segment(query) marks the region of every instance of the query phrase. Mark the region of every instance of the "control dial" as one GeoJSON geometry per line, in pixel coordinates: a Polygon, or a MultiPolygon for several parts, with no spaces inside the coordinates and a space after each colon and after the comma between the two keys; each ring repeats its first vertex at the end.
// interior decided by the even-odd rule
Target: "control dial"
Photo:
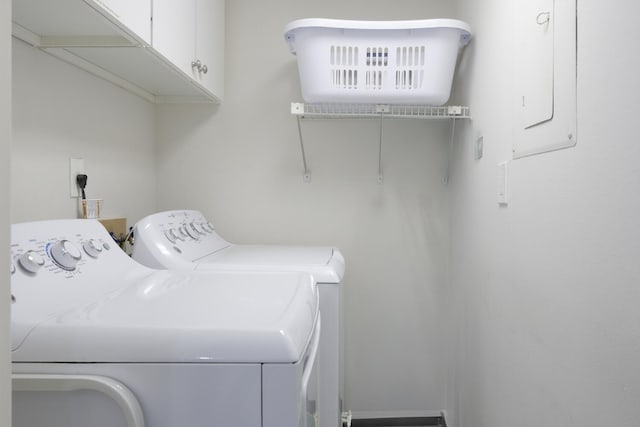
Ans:
{"type": "Polygon", "coordinates": [[[186,237],[186,234],[182,232],[183,231],[179,229],[177,230],[172,228],[171,231],[171,232],[176,239],[176,240],[185,241],[186,237]]]}
{"type": "Polygon", "coordinates": [[[43,266],[45,262],[43,258],[37,252],[30,250],[25,253],[19,256],[18,262],[22,268],[31,273],[35,273],[43,266]]]}
{"type": "Polygon", "coordinates": [[[202,227],[198,224],[194,222],[190,224],[191,227],[197,234],[201,235],[205,235],[205,233],[202,227]]]}
{"type": "Polygon", "coordinates": [[[189,236],[195,240],[197,240],[199,236],[199,234],[193,226],[193,224],[189,225],[191,226],[184,226],[184,228],[189,236]]]}
{"type": "Polygon", "coordinates": [[[65,270],[71,271],[75,269],[77,263],[81,258],[81,253],[79,249],[68,240],[62,240],[62,241],[52,244],[49,250],[49,254],[56,265],[65,270]]]}
{"type": "Polygon", "coordinates": [[[85,252],[88,255],[93,258],[97,258],[100,254],[102,251],[102,244],[96,240],[92,239],[83,243],[83,248],[85,252]]]}
{"type": "Polygon", "coordinates": [[[172,229],[170,229],[164,232],[165,237],[172,243],[175,243],[177,239],[177,235],[176,235],[174,230],[172,229]]]}

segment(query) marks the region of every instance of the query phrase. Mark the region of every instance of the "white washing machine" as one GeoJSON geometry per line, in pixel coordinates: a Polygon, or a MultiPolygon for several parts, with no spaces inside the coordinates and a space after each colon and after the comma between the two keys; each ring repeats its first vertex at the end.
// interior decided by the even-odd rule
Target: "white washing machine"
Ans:
{"type": "Polygon", "coordinates": [[[308,427],[316,425],[317,417],[314,403],[317,398],[316,360],[320,330],[317,288],[310,274],[275,272],[184,272],[150,269],[133,261],[114,244],[106,230],[96,220],[55,220],[12,225],[11,253],[13,409],[13,427],[117,427],[197,427],[212,426],[245,427],[308,427]]]}
{"type": "Polygon", "coordinates": [[[232,244],[217,234],[212,224],[201,212],[192,210],[173,210],[150,215],[139,221],[134,228],[135,241],[132,256],[136,261],[153,268],[161,268],[198,271],[205,270],[302,271],[311,273],[318,284],[322,317],[322,330],[320,340],[319,369],[319,420],[321,427],[334,427],[341,426],[343,380],[341,370],[341,283],[345,269],[345,259],[336,247],[260,245],[246,245],[232,244]]]}

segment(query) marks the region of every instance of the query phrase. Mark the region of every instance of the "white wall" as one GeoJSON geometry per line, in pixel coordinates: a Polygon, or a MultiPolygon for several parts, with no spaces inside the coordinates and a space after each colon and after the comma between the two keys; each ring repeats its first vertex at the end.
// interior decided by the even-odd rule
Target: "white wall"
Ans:
{"type": "Polygon", "coordinates": [[[614,6],[593,0],[578,0],[578,145],[574,148],[513,161],[510,165],[510,206],[501,209],[496,203],[498,162],[510,159],[513,133],[513,55],[518,46],[512,22],[518,3],[508,0],[460,1],[461,18],[469,21],[477,36],[470,47],[470,79],[466,89],[474,118],[455,152],[451,214],[451,272],[457,304],[453,314],[459,333],[452,345],[458,360],[458,371],[450,376],[450,420],[460,427],[563,426],[636,426],[640,421],[640,371],[637,364],[640,347],[640,265],[637,258],[640,253],[640,174],[637,126],[640,62],[635,45],[635,28],[640,5],[632,1],[614,6]],[[484,135],[485,158],[473,160],[473,143],[478,135],[484,135]]]}
{"type": "Polygon", "coordinates": [[[282,28],[293,19],[312,17],[364,19],[398,19],[450,17],[453,5],[446,1],[329,1],[319,2],[281,1],[276,4],[255,0],[227,1],[226,64],[225,101],[217,107],[167,105],[158,108],[158,208],[195,208],[204,211],[227,239],[241,243],[283,243],[339,246],[347,258],[347,274],[345,279],[346,407],[355,411],[442,410],[447,358],[441,347],[445,318],[442,303],[447,291],[448,221],[448,189],[441,180],[446,171],[449,125],[445,123],[388,122],[385,126],[384,164],[385,184],[377,184],[378,123],[374,121],[303,122],[303,129],[312,182],[304,184],[296,121],[289,113],[290,101],[301,101],[295,56],[290,55],[283,39],[282,28]]]}
{"type": "Polygon", "coordinates": [[[73,218],[77,217],[78,201],[69,196],[69,157],[84,157],[88,177],[87,198],[104,198],[103,217],[126,217],[130,225],[155,208],[156,185],[155,176],[155,159],[154,106],[145,101],[22,42],[13,39],[13,126],[14,138],[11,156],[11,222],[17,222],[55,218],[73,218]]]}
{"type": "Polygon", "coordinates": [[[10,311],[9,261],[9,245],[10,241],[9,232],[9,178],[11,131],[11,69],[10,65],[11,57],[10,32],[11,2],[0,2],[0,65],[0,108],[0,194],[3,195],[0,204],[0,273],[0,290],[0,350],[0,427],[7,427],[11,426],[10,359],[9,345],[10,311]]]}

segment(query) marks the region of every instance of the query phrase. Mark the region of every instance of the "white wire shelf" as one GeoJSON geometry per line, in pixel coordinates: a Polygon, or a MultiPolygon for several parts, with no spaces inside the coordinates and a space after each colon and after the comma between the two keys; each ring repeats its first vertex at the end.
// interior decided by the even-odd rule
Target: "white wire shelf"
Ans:
{"type": "Polygon", "coordinates": [[[291,102],[291,114],[303,119],[338,119],[361,118],[378,118],[382,117],[386,118],[409,119],[471,119],[469,106],[436,106],[414,105],[374,104],[357,104],[307,103],[291,102]]]}
{"type": "MultiPolygon", "coordinates": [[[[377,104],[307,103],[291,102],[291,114],[296,116],[298,128],[301,152],[304,171],[303,178],[305,182],[311,182],[311,172],[308,166],[305,152],[301,121],[308,119],[378,119],[380,123],[378,155],[378,182],[382,183],[384,179],[382,160],[383,130],[383,119],[410,119],[451,120],[450,148],[453,144],[456,120],[461,119],[471,119],[469,106],[437,106],[415,105],[377,104]]],[[[448,180],[448,167],[447,173],[443,180],[446,184],[448,180]]]]}

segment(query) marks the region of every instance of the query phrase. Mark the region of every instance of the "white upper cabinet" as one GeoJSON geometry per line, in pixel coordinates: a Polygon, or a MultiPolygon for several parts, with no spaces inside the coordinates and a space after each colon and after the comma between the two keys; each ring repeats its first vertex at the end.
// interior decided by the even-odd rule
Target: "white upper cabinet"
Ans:
{"type": "Polygon", "coordinates": [[[152,47],[184,72],[191,76],[191,63],[194,58],[196,14],[195,10],[196,4],[195,0],[153,0],[153,32],[152,47]]]}
{"type": "Polygon", "coordinates": [[[220,102],[223,91],[224,24],[224,0],[12,0],[13,35],[24,41],[152,102],[220,102]]]}
{"type": "Polygon", "coordinates": [[[224,59],[224,0],[185,0],[178,2],[174,0],[153,0],[153,14],[152,47],[219,99],[223,97],[224,59]]]}
{"type": "Polygon", "coordinates": [[[97,4],[102,7],[133,32],[142,40],[148,44],[151,44],[151,0],[92,0],[97,4]]]}
{"type": "Polygon", "coordinates": [[[196,66],[192,68],[192,72],[195,79],[200,82],[205,87],[222,99],[224,95],[224,68],[225,22],[225,0],[196,0],[196,42],[195,57],[197,62],[199,60],[203,68],[199,70],[196,66]]]}

